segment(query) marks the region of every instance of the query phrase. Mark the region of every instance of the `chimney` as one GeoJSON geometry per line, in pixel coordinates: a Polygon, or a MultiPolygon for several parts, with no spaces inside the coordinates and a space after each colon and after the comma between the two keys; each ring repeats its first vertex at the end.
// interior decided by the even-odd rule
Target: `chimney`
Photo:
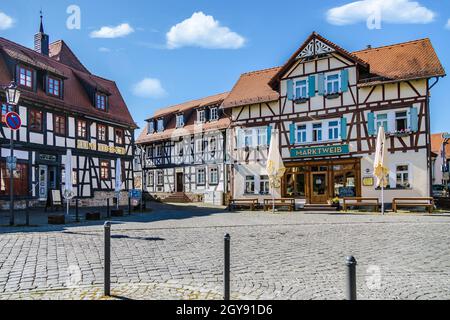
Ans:
{"type": "Polygon", "coordinates": [[[34,50],[37,52],[47,56],[49,55],[49,37],[48,35],[44,33],[43,20],[42,12],[41,10],[40,21],[40,26],[39,31],[34,37],[34,50]]]}
{"type": "Polygon", "coordinates": [[[368,44],[370,45],[367,45],[367,49],[372,49],[372,45],[368,44]]]}

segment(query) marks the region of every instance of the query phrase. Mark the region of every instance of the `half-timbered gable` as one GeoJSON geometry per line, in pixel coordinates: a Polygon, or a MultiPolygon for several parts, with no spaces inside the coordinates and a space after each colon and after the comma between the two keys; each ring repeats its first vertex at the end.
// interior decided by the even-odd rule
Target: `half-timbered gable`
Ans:
{"type": "MultiPolygon", "coordinates": [[[[61,190],[64,180],[67,149],[72,149],[72,154],[74,189],[77,196],[83,199],[82,204],[91,205],[104,204],[107,192],[112,198],[115,182],[115,165],[118,158],[122,160],[122,172],[123,190],[129,190],[133,188],[134,133],[136,126],[121,95],[119,90],[114,82],[97,76],[88,71],[63,41],[58,41],[52,44],[40,43],[40,47],[32,50],[0,37],[0,84],[8,84],[12,81],[16,82],[21,92],[21,98],[17,110],[22,119],[22,126],[18,132],[14,133],[15,146],[15,155],[22,167],[23,175],[15,181],[16,190],[22,190],[16,195],[23,199],[33,199],[37,203],[44,203],[48,198],[51,190],[61,190]],[[44,44],[48,47],[45,51],[44,44]]],[[[0,125],[1,158],[2,168],[9,151],[8,147],[11,132],[2,121],[0,125]]],[[[0,199],[9,193],[8,172],[2,169],[0,199]]],[[[3,92],[0,95],[2,107],[2,120],[8,110],[3,92]]]]}
{"type": "Polygon", "coordinates": [[[228,93],[225,93],[166,108],[156,112],[152,118],[147,120],[147,127],[141,134],[137,143],[143,151],[144,159],[143,164],[144,188],[152,195],[161,198],[167,198],[176,194],[184,194],[194,201],[201,201],[221,203],[227,186],[227,167],[225,163],[226,131],[231,122],[219,107],[228,93]]]}
{"type": "Polygon", "coordinates": [[[288,170],[278,195],[303,199],[310,203],[325,203],[334,197],[353,196],[374,196],[378,194],[373,185],[372,175],[376,136],[379,126],[384,126],[388,135],[390,158],[390,199],[397,196],[426,196],[430,194],[430,147],[429,90],[445,73],[429,40],[425,39],[379,48],[371,48],[351,53],[314,32],[282,67],[244,74],[222,106],[232,117],[234,140],[236,144],[233,149],[234,161],[235,197],[258,194],[258,178],[265,169],[265,161],[261,153],[260,134],[251,129],[261,126],[279,130],[281,151],[288,170]]]}

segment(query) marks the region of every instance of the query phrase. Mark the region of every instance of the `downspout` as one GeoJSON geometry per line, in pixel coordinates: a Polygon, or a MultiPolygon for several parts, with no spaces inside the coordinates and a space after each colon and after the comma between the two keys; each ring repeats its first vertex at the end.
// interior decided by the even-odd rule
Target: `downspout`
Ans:
{"type": "Polygon", "coordinates": [[[426,125],[427,139],[426,137],[427,143],[428,166],[429,182],[428,191],[429,195],[427,196],[432,197],[433,175],[432,170],[431,137],[431,119],[430,96],[430,92],[433,87],[439,82],[440,78],[436,77],[434,82],[430,87],[429,83],[429,79],[428,78],[427,85],[427,91],[426,114],[426,125]]]}

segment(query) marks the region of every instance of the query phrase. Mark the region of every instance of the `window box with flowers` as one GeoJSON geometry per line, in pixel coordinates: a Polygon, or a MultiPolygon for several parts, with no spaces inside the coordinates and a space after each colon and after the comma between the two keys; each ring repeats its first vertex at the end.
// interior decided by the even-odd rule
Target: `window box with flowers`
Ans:
{"type": "Polygon", "coordinates": [[[400,130],[389,132],[388,135],[394,137],[400,137],[398,138],[404,137],[408,137],[412,132],[411,130],[407,129],[403,130],[400,130]]]}

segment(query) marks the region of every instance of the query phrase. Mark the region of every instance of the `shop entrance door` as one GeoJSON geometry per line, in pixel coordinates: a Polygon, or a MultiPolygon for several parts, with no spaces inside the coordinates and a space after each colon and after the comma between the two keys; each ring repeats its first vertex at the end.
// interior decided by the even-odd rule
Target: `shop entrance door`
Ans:
{"type": "Polygon", "coordinates": [[[184,174],[182,173],[177,173],[176,176],[176,191],[177,193],[181,193],[184,192],[184,174]]]}
{"type": "Polygon", "coordinates": [[[329,199],[328,188],[328,182],[327,173],[325,172],[323,173],[311,173],[311,203],[314,204],[325,204],[327,203],[329,199]]]}

